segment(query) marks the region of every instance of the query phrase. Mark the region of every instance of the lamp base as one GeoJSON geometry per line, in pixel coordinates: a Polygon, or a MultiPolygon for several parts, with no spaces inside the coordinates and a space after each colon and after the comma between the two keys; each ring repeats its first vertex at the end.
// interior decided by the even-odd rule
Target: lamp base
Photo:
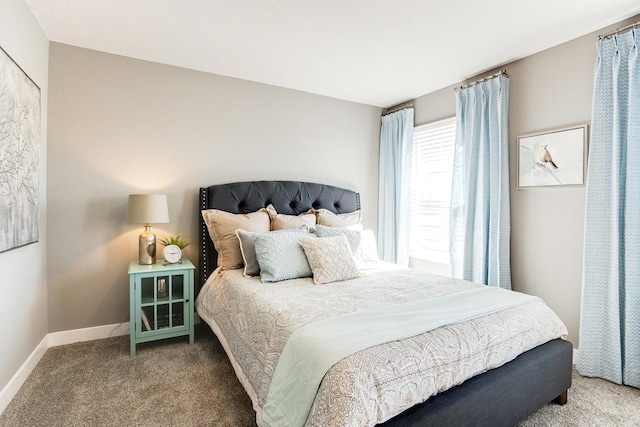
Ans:
{"type": "Polygon", "coordinates": [[[150,225],[145,224],[145,231],[139,235],[139,265],[151,265],[156,263],[156,237],[150,230],[150,225]]]}

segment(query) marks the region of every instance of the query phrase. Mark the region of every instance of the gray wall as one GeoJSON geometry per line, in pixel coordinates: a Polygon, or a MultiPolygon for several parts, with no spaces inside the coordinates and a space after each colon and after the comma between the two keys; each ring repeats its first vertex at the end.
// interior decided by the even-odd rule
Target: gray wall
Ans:
{"type": "Polygon", "coordinates": [[[40,216],[39,242],[5,252],[0,254],[0,389],[1,391],[47,333],[47,307],[46,262],[47,230],[46,166],[47,146],[48,42],[39,26],[22,0],[2,0],[0,4],[0,45],[35,82],[41,88],[41,140],[40,163],[40,190],[39,194],[40,216]]]}
{"type": "MultiPolygon", "coordinates": [[[[597,54],[596,47],[597,35],[636,21],[637,17],[498,68],[506,69],[511,79],[510,92],[510,182],[512,234],[511,239],[513,289],[539,296],[558,314],[568,327],[570,341],[578,348],[581,294],[585,193],[585,186],[526,189],[517,189],[517,136],[579,124],[590,123],[592,102],[593,76],[597,54]]],[[[455,116],[455,95],[452,86],[421,97],[414,101],[416,125],[455,116]]]]}
{"type": "Polygon", "coordinates": [[[332,184],[361,192],[365,226],[375,228],[377,221],[378,140],[381,109],[301,92],[168,66],[52,43],[50,53],[50,109],[48,197],[49,201],[49,239],[52,244],[48,253],[49,309],[49,332],[116,323],[126,319],[128,311],[128,262],[137,259],[137,238],[143,227],[125,223],[127,194],[139,192],[154,192],[168,195],[171,223],[151,227],[156,234],[183,233],[193,244],[186,249],[186,256],[197,263],[197,191],[200,186],[247,180],[300,180],[332,184]]]}

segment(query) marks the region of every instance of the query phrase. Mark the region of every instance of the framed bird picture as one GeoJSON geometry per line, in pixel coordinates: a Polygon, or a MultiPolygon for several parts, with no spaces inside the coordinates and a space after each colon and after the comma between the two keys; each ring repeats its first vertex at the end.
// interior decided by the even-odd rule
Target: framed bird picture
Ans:
{"type": "Polygon", "coordinates": [[[585,166],[587,131],[588,124],[527,135],[519,136],[517,140],[518,164],[518,188],[524,188],[550,186],[577,185],[583,185],[585,180],[585,166]]]}

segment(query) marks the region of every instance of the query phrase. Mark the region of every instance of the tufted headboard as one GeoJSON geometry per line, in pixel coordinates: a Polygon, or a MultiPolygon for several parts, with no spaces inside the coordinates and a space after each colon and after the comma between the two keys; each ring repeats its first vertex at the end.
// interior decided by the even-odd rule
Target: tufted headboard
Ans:
{"type": "Polygon", "coordinates": [[[200,188],[199,207],[198,211],[200,228],[200,269],[201,287],[217,265],[217,253],[210,238],[200,211],[207,209],[217,209],[233,213],[248,213],[253,212],[272,204],[278,213],[296,215],[307,211],[311,208],[319,209],[324,208],[336,213],[347,213],[360,209],[360,194],[350,190],[322,184],[294,181],[250,181],[216,185],[200,188]]]}

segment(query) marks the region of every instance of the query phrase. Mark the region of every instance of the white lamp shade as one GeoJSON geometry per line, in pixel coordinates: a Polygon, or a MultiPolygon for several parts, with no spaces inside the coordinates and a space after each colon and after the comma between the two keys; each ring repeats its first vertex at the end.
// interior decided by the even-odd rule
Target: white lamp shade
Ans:
{"type": "Polygon", "coordinates": [[[167,200],[166,195],[133,194],[129,195],[126,221],[130,223],[144,224],[159,223],[169,223],[169,218],[167,200]]]}

